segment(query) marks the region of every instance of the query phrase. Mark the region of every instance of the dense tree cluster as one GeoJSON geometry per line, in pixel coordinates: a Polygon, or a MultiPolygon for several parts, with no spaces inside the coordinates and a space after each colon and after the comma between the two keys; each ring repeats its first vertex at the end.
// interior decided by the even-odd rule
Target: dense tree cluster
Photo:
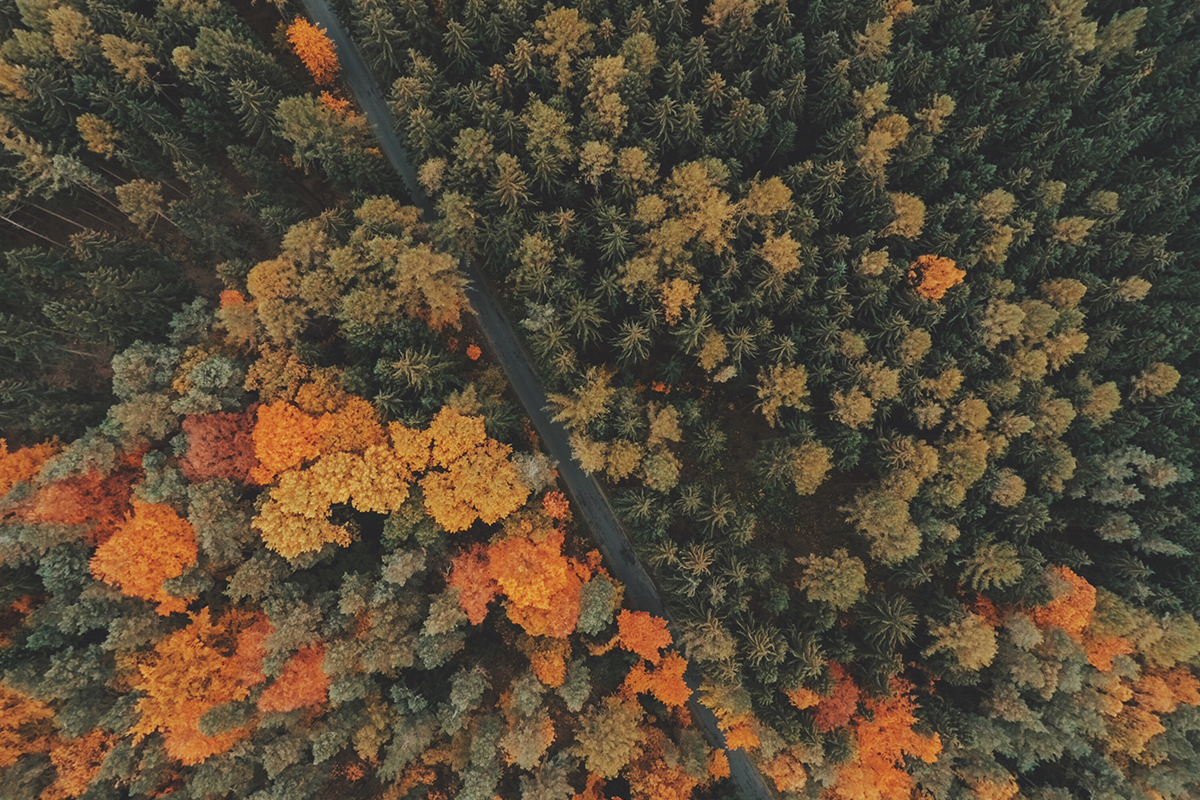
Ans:
{"type": "MultiPolygon", "coordinates": [[[[672,650],[666,621],[622,608],[622,592],[572,523],[571,507],[541,455],[490,437],[475,381],[494,381],[484,363],[458,372],[468,383],[422,420],[420,401],[403,405],[412,425],[382,418],[377,406],[347,390],[349,369],[305,364],[294,351],[306,340],[273,338],[280,309],[265,301],[273,296],[308,310],[302,298],[270,292],[263,261],[249,272],[255,295],[206,314],[177,345],[138,343],[113,358],[116,404],[102,423],[71,444],[2,450],[0,468],[8,484],[0,524],[0,793],[6,798],[149,797],[172,791],[199,798],[250,796],[325,797],[331,793],[448,792],[462,798],[564,798],[625,779],[636,798],[685,797],[728,776],[710,767],[718,755],[679,710],[690,697],[686,658],[672,650]]],[[[456,357],[433,335],[429,318],[409,321],[431,332],[426,351],[451,364],[456,357]]],[[[286,236],[285,259],[316,229],[305,224],[286,236]]],[[[177,313],[173,326],[198,313],[202,304],[177,313]]],[[[384,334],[361,322],[357,337],[384,334]]],[[[340,331],[323,346],[348,346],[340,331]]],[[[386,206],[408,220],[413,210],[386,206]]]]}
{"type": "Polygon", "coordinates": [[[483,263],[516,312],[583,469],[607,481],[687,630],[687,648],[726,692],[745,691],[761,756],[781,791],[900,796],[912,785],[937,797],[1035,792],[1181,794],[1198,779],[1188,704],[1175,705],[1151,756],[1114,753],[1128,718],[1114,706],[1084,718],[1051,709],[1088,706],[1091,691],[1159,670],[1151,641],[1175,641],[1178,662],[1194,669],[1197,652],[1193,471],[1197,388],[1184,367],[1195,360],[1196,311],[1185,253],[1197,244],[1195,103],[1185,97],[1198,76],[1196,15],[1173,2],[1143,8],[1114,4],[711,3],[702,9],[679,3],[553,5],[462,3],[443,6],[444,23],[422,3],[345,2],[341,6],[379,79],[389,86],[398,129],[441,216],[437,237],[483,263]],[[841,706],[847,720],[909,680],[918,728],[940,734],[941,748],[873,752],[825,714],[779,702],[790,692],[837,696],[850,679],[865,695],[841,706]],[[1140,646],[1100,621],[1110,611],[1154,632],[1140,646]],[[1066,612],[1077,579],[1106,599],[1066,612]],[[875,764],[870,780],[838,764],[875,764]],[[907,763],[912,778],[886,777],[907,763]]]}
{"type": "Polygon", "coordinates": [[[1188,2],[764,2],[757,0],[537,3],[520,0],[337,0],[334,5],[382,86],[434,216],[414,209],[341,81],[338,55],[326,33],[289,9],[200,1],[0,0],[0,224],[4,237],[0,338],[0,796],[18,798],[416,796],[536,800],[725,797],[730,765],[688,721],[689,688],[716,716],[727,750],[743,749],[784,799],[1192,797],[1200,788],[1200,622],[1196,286],[1188,258],[1199,246],[1200,17],[1188,2]],[[587,544],[546,456],[469,328],[461,256],[479,261],[524,336],[581,468],[605,483],[679,625],[623,606],[622,589],[587,544]]]}

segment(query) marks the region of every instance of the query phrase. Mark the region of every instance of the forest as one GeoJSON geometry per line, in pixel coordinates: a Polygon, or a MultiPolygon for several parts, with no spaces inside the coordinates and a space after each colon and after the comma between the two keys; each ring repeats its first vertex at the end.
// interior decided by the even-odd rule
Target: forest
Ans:
{"type": "Polygon", "coordinates": [[[1200,795],[1200,280],[1200,2],[1186,0],[480,0],[327,0],[352,53],[310,14],[326,0],[0,0],[0,798],[10,800],[1188,800],[1200,795]],[[662,605],[652,610],[602,540],[582,490],[607,500],[662,605]],[[479,308],[483,297],[506,314],[545,401],[531,405],[479,308]],[[382,96],[388,119],[378,128],[363,87],[382,96]],[[569,440],[569,464],[550,452],[569,440]]]}

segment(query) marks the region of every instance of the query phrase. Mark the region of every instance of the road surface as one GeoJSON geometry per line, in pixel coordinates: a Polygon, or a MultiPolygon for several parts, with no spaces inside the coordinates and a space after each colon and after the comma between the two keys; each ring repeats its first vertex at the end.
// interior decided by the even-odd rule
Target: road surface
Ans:
{"type": "MultiPolygon", "coordinates": [[[[566,429],[548,414],[548,400],[528,355],[479,267],[469,258],[460,258],[460,266],[468,280],[467,298],[487,341],[551,457],[557,461],[559,474],[588,526],[613,575],[625,585],[625,600],[634,608],[668,620],[675,640],[679,641],[679,630],[651,578],[635,555],[626,532],[598,480],[584,472],[573,459],[566,429]]],[[[427,221],[433,222],[437,215],[416,177],[415,170],[394,131],[391,112],[360,53],[325,0],[301,0],[314,23],[325,29],[337,50],[345,82],[377,134],[383,152],[402,179],[412,200],[427,221]]],[[[773,796],[756,768],[741,748],[728,752],[731,776],[746,800],[770,800],[773,796]]],[[[715,747],[724,748],[725,741],[712,712],[696,700],[697,676],[688,674],[693,696],[689,702],[690,713],[715,747]]]]}

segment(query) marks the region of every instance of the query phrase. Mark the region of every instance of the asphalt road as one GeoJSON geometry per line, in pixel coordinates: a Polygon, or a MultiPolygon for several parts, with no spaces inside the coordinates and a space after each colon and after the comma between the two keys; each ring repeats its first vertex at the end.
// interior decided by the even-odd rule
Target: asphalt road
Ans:
{"type": "MultiPolygon", "coordinates": [[[[468,258],[460,258],[460,267],[468,280],[467,298],[493,354],[499,362],[550,456],[557,461],[559,474],[586,523],[613,576],[624,584],[626,602],[633,608],[667,619],[677,642],[679,630],[648,573],[637,559],[625,530],[598,480],[583,472],[573,458],[566,429],[548,414],[548,400],[526,351],[478,265],[468,258]]],[[[392,114],[360,53],[325,0],[301,0],[313,22],[324,28],[338,51],[343,79],[379,137],[382,151],[402,179],[415,205],[420,208],[425,219],[431,222],[437,217],[431,203],[417,180],[415,170],[394,131],[392,114]]],[[[754,764],[741,749],[728,752],[731,776],[746,800],[770,800],[773,796],[754,764]]],[[[713,713],[697,701],[694,693],[688,705],[693,717],[715,748],[726,745],[713,713]]],[[[696,692],[698,677],[689,673],[687,681],[696,692]]]]}

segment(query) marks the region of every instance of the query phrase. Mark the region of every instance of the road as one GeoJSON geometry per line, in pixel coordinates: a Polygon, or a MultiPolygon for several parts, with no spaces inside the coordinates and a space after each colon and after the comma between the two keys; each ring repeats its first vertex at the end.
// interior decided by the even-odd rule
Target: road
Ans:
{"type": "MultiPolygon", "coordinates": [[[[467,298],[489,346],[502,368],[550,456],[558,462],[558,471],[578,510],[582,515],[613,576],[623,583],[628,606],[668,620],[675,640],[679,642],[679,629],[652,580],[635,555],[627,534],[599,481],[584,472],[573,459],[566,429],[548,414],[549,402],[534,369],[532,360],[517,336],[479,266],[470,259],[460,257],[460,266],[468,280],[467,298]]],[[[325,0],[301,0],[313,22],[324,28],[337,49],[344,79],[379,138],[382,151],[403,180],[411,199],[430,223],[437,217],[431,203],[417,180],[415,170],[392,127],[392,114],[360,53],[325,0]]],[[[773,796],[754,764],[741,749],[728,752],[731,776],[746,800],[771,800],[773,796]]],[[[688,681],[694,691],[688,709],[713,746],[723,748],[726,743],[712,712],[696,700],[697,676],[689,673],[688,681]]]]}

